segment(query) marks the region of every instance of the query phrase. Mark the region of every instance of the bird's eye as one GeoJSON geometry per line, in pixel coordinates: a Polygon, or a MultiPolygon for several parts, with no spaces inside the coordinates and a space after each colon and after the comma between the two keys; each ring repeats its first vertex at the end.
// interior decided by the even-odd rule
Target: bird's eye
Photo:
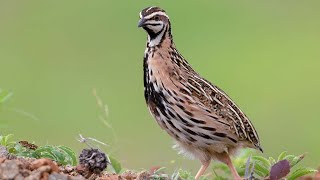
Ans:
{"type": "Polygon", "coordinates": [[[159,16],[155,16],[155,20],[158,21],[160,20],[160,17],[159,16]]]}

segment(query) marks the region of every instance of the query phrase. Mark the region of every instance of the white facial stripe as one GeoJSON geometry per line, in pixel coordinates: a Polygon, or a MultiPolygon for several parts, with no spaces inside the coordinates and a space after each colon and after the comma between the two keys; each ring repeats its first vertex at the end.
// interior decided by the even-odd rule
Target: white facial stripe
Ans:
{"type": "Polygon", "coordinates": [[[142,12],[140,12],[139,14],[140,20],[142,17],[142,12]]]}
{"type": "Polygon", "coordinates": [[[150,7],[146,10],[147,13],[150,9],[154,8],[152,7],[154,6],[150,7]]]}
{"type": "Polygon", "coordinates": [[[150,15],[143,17],[146,19],[148,19],[156,15],[162,15],[168,18],[169,20],[169,18],[166,13],[162,12],[153,12],[155,13],[151,13],[150,15]]]}
{"type": "Polygon", "coordinates": [[[148,37],[149,42],[149,46],[152,47],[153,47],[159,44],[161,40],[161,39],[164,35],[165,31],[164,29],[155,39],[150,40],[150,37],[148,37]]]}
{"type": "Polygon", "coordinates": [[[162,24],[162,22],[160,21],[151,20],[147,20],[147,24],[162,24]]]}
{"type": "Polygon", "coordinates": [[[146,26],[147,28],[152,30],[153,32],[158,33],[161,29],[162,31],[162,25],[160,24],[158,25],[148,25],[146,26]]]}

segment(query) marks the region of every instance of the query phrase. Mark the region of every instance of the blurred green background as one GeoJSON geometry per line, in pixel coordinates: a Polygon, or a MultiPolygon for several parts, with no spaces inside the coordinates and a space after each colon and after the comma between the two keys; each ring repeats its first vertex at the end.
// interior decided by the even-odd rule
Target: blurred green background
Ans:
{"type": "Polygon", "coordinates": [[[14,133],[17,139],[33,141],[40,145],[48,143],[67,145],[78,151],[85,146],[75,141],[78,133],[98,139],[113,145],[107,148],[124,166],[131,169],[148,168],[154,165],[166,166],[172,169],[180,167],[195,172],[199,166],[199,162],[184,159],[171,149],[172,141],[158,126],[147,110],[143,96],[142,59],[145,47],[146,33],[137,27],[139,10],[151,5],[160,6],[166,10],[171,19],[176,46],[193,67],[209,80],[225,90],[250,118],[259,133],[266,156],[274,156],[285,150],[295,154],[308,152],[305,164],[315,167],[320,164],[319,128],[320,124],[319,109],[320,93],[320,1],[283,0],[259,1],[250,0],[242,1],[235,0],[219,1],[172,1],[168,0],[154,1],[79,0],[61,1],[10,1],[0,1],[0,88],[13,91],[14,95],[0,112],[0,133],[14,133]],[[98,118],[102,113],[92,93],[94,88],[109,108],[108,122],[113,126],[114,135],[98,118]],[[171,164],[171,159],[177,162],[171,164]]]}

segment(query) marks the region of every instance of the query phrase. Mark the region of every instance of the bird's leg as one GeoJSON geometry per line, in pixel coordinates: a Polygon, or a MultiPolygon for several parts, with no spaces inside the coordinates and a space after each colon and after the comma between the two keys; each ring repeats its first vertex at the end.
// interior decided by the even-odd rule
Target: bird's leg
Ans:
{"type": "Polygon", "coordinates": [[[219,154],[219,156],[217,156],[217,159],[226,164],[229,168],[232,174],[234,180],[239,180],[244,179],[240,177],[236,169],[232,163],[232,162],[228,153],[226,152],[222,152],[224,153],[219,154]]]}
{"type": "Polygon", "coordinates": [[[202,163],[201,167],[197,173],[195,177],[196,180],[198,180],[204,173],[210,164],[211,160],[207,160],[205,161],[201,161],[201,165],[202,163]]]}

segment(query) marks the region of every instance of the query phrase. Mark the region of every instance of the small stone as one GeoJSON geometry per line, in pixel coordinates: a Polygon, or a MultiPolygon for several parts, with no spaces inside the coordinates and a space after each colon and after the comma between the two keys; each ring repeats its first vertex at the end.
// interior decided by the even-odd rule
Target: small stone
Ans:
{"type": "Polygon", "coordinates": [[[39,159],[32,162],[30,166],[31,170],[37,169],[44,166],[49,166],[52,171],[55,172],[59,172],[59,168],[58,167],[53,161],[49,159],[43,158],[44,159],[39,159]]]}
{"type": "Polygon", "coordinates": [[[44,178],[42,179],[49,179],[44,177],[48,176],[49,172],[51,172],[51,167],[48,165],[44,165],[46,166],[42,166],[35,170],[31,172],[31,174],[27,177],[24,179],[29,180],[38,180],[42,178],[43,176],[44,178]]]}
{"type": "Polygon", "coordinates": [[[137,180],[149,180],[150,178],[150,173],[146,171],[143,171],[139,173],[137,177],[137,180]]]}
{"type": "Polygon", "coordinates": [[[39,167],[36,171],[43,173],[46,172],[51,172],[52,168],[48,165],[43,166],[39,167]]]}
{"type": "Polygon", "coordinates": [[[53,172],[53,173],[49,175],[48,180],[68,180],[68,176],[63,174],[58,174],[60,173],[53,172]]]}
{"type": "Polygon", "coordinates": [[[23,176],[20,174],[19,174],[13,179],[16,180],[24,180],[24,176],[23,176]]]}
{"type": "Polygon", "coordinates": [[[27,169],[20,169],[20,174],[24,177],[26,177],[30,175],[31,173],[31,171],[27,169]]]}
{"type": "Polygon", "coordinates": [[[0,157],[5,157],[10,153],[6,150],[8,149],[4,146],[0,145],[0,157]]]}
{"type": "Polygon", "coordinates": [[[8,160],[13,160],[18,158],[13,154],[8,154],[7,157],[8,160]]]}
{"type": "Polygon", "coordinates": [[[0,179],[14,179],[19,173],[19,171],[18,162],[17,162],[14,160],[8,160],[6,161],[0,165],[0,179]]]}
{"type": "Polygon", "coordinates": [[[0,163],[2,163],[6,161],[6,158],[4,157],[0,157],[0,163]]]}
{"type": "Polygon", "coordinates": [[[66,165],[64,168],[65,172],[72,172],[74,170],[73,166],[69,165],[66,165]]]}
{"type": "Polygon", "coordinates": [[[29,176],[24,179],[27,180],[39,180],[41,177],[41,172],[37,171],[33,171],[29,176]]]}
{"type": "Polygon", "coordinates": [[[79,175],[75,176],[70,176],[68,180],[85,180],[85,178],[83,176],[79,175]]]}
{"type": "Polygon", "coordinates": [[[133,171],[127,171],[123,173],[122,172],[121,178],[125,179],[126,180],[133,180],[137,179],[137,174],[132,172],[133,171]]]}
{"type": "Polygon", "coordinates": [[[115,174],[111,174],[109,175],[105,175],[101,177],[99,177],[95,180],[127,180],[120,177],[122,176],[120,176],[115,174]]]}

